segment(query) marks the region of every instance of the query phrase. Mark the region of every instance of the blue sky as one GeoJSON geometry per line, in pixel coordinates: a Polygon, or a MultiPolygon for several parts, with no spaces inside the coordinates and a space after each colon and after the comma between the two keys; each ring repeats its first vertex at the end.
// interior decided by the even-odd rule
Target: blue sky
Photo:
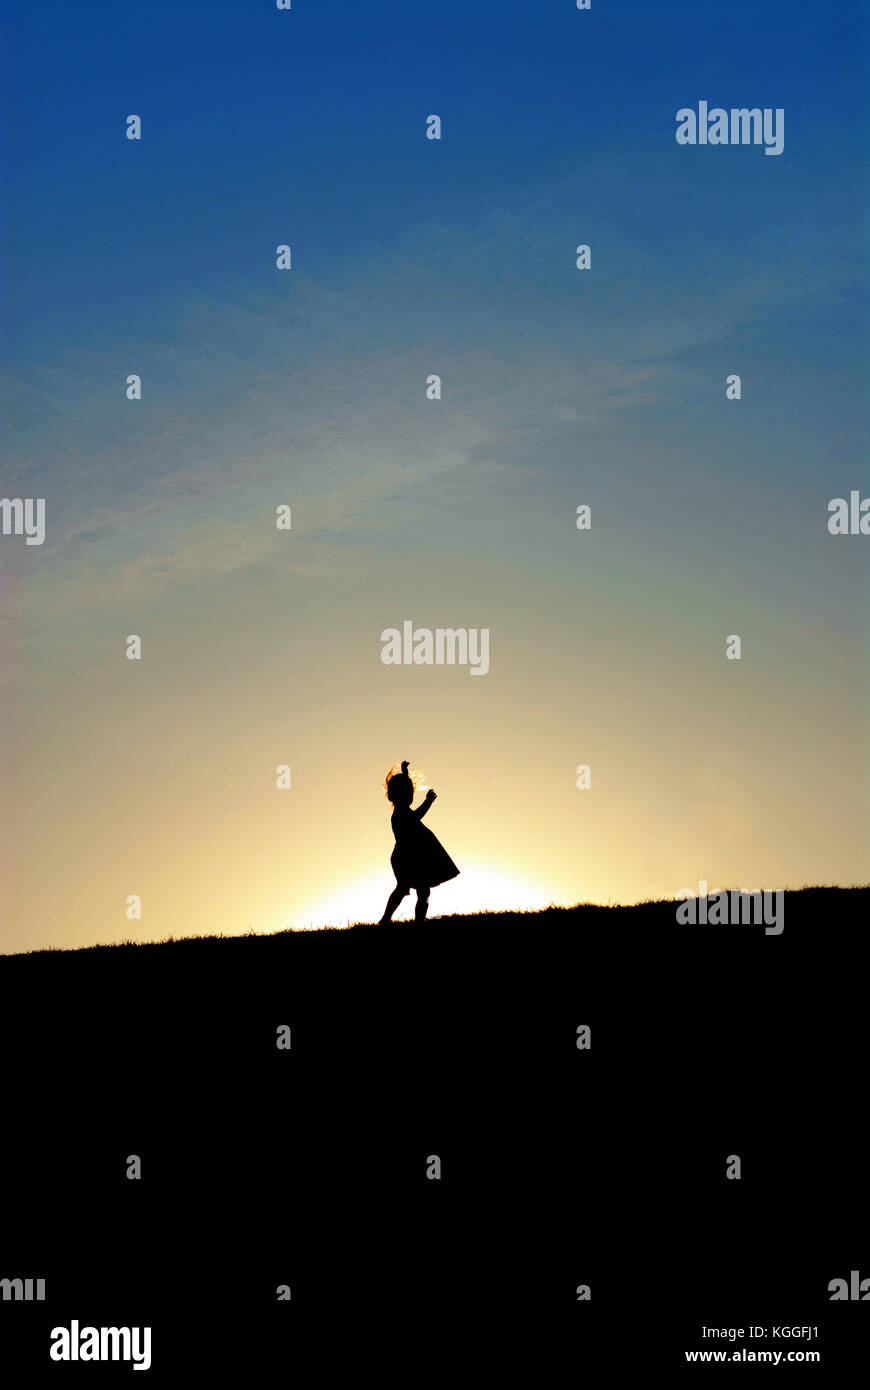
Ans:
{"type": "MultiPolygon", "coordinates": [[[[4,176],[10,201],[5,230],[19,270],[11,296],[15,345],[50,348],[65,331],[97,337],[122,316],[132,332],[163,306],[198,288],[253,286],[264,273],[263,240],[267,225],[292,234],[303,274],[350,274],[359,255],[382,255],[448,209],[450,223],[473,227],[493,209],[548,197],[558,175],[577,174],[577,202],[564,208],[566,222],[599,230],[615,212],[625,240],[644,243],[667,281],[696,267],[703,273],[711,246],[753,246],[766,224],[826,234],[832,216],[856,204],[857,185],[838,185],[838,174],[866,150],[866,17],[855,4],[824,8],[754,2],[728,5],[600,3],[582,14],[565,0],[510,3],[369,4],[298,0],[292,12],[278,13],[267,3],[68,4],[47,2],[38,6],[6,5],[4,176]],[[786,108],[786,153],[774,160],[738,150],[674,150],[674,111],[703,97],[712,103],[786,108]],[[615,209],[582,174],[603,158],[628,186],[615,209]],[[420,120],[431,110],[443,115],[445,139],[420,159],[420,120]],[[142,113],[146,138],[135,148],[123,139],[123,115],[142,113]]],[[[554,264],[530,258],[522,268],[527,285],[552,283],[554,264]]],[[[612,273],[629,280],[643,268],[622,263],[612,273]]]]}

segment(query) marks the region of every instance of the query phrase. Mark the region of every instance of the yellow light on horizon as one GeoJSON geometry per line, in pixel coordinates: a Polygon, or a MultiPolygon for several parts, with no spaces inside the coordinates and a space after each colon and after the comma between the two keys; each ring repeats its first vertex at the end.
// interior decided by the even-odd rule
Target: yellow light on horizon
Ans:
{"type": "MultiPolygon", "coordinates": [[[[522,878],[511,871],[492,865],[480,865],[462,870],[458,878],[433,888],[430,896],[429,917],[476,913],[488,911],[533,910],[549,906],[553,896],[531,880],[522,878]]],[[[359,923],[378,922],[395,881],[389,873],[381,870],[355,881],[326,898],[320,900],[311,908],[297,914],[294,921],[282,921],[275,930],[291,927],[345,927],[359,923]]],[[[416,896],[413,889],[394,915],[394,921],[413,920],[416,896]]]]}

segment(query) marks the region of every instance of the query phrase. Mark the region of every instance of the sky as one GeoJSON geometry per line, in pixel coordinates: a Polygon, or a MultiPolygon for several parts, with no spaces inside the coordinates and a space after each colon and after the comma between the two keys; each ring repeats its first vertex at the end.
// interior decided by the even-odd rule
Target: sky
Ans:
{"type": "Polygon", "coordinates": [[[393,883],[385,771],[405,758],[439,794],[427,821],[463,872],[433,892],[430,913],[668,897],[699,884],[745,888],[868,883],[868,538],[828,533],[828,500],[867,495],[868,17],[856,3],[830,9],[743,0],[731,5],[535,2],[298,0],[285,12],[265,0],[49,4],[2,7],[2,497],[46,498],[45,543],[0,536],[2,951],[377,920],[393,883]],[[784,148],[676,144],[676,111],[700,103],[784,110],[784,148]],[[490,668],[382,664],[382,632],[409,620],[418,628],[489,629],[490,668]],[[141,116],[142,140],[126,139],[127,115],[141,116]],[[141,376],[142,400],[126,399],[129,374],[141,376]],[[141,637],[142,660],[126,659],[128,635],[141,637]],[[741,376],[741,400],[725,399],[731,373],[741,376]],[[591,247],[591,269],[577,270],[577,245],[591,247]],[[430,114],[442,118],[441,140],[425,137],[430,114]],[[426,399],[430,375],[441,376],[442,399],[426,399]],[[275,528],[280,505],[291,507],[291,530],[275,528]],[[742,658],[726,659],[726,637],[737,634],[742,658]],[[293,269],[276,268],[277,247],[287,244],[293,269]]]}

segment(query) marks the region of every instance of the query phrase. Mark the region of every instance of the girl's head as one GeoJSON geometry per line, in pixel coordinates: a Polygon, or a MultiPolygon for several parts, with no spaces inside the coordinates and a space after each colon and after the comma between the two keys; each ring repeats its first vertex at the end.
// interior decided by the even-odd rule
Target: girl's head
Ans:
{"type": "Polygon", "coordinates": [[[400,766],[395,763],[388,773],[383,784],[386,797],[395,806],[410,806],[418,788],[425,782],[425,777],[421,770],[409,770],[408,762],[403,762],[400,766]]]}

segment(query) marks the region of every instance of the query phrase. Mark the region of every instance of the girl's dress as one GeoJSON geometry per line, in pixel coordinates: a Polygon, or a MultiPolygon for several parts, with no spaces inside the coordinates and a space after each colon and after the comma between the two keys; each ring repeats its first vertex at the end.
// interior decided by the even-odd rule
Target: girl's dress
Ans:
{"type": "Polygon", "coordinates": [[[391,817],[391,824],[396,842],[390,861],[398,883],[416,888],[435,886],[457,876],[460,872],[437,838],[410,807],[395,807],[391,817]]]}

